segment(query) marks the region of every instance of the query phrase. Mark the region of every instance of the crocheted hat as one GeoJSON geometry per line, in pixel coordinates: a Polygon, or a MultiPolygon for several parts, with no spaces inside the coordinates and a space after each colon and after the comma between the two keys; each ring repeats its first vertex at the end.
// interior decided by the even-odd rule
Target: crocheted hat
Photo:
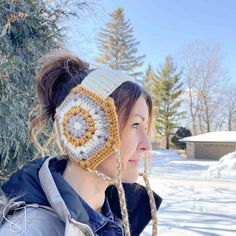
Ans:
{"type": "Polygon", "coordinates": [[[118,119],[115,105],[113,99],[108,96],[125,81],[134,81],[131,77],[114,70],[101,68],[90,72],[88,76],[84,78],[81,84],[76,86],[65,99],[61,105],[57,108],[55,117],[61,143],[71,159],[82,167],[86,169],[94,170],[97,166],[117,149],[119,149],[120,144],[118,124],[118,119]]]}

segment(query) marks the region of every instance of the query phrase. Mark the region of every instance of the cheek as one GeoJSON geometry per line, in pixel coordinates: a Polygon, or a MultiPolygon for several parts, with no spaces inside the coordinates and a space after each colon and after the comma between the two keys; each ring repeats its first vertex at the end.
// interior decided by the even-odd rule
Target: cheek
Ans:
{"type": "Polygon", "coordinates": [[[115,175],[117,172],[117,168],[116,159],[115,155],[112,155],[110,156],[101,163],[97,168],[97,170],[108,176],[112,178],[116,177],[115,175]]]}
{"type": "Polygon", "coordinates": [[[120,151],[122,159],[123,162],[129,161],[128,160],[134,153],[137,150],[138,142],[136,135],[135,135],[131,133],[127,133],[127,135],[122,137],[121,142],[121,146],[120,151]]]}

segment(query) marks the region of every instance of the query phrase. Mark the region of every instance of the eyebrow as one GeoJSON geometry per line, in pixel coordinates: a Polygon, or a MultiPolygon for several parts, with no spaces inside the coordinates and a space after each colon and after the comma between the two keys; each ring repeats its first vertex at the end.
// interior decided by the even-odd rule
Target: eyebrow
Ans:
{"type": "Polygon", "coordinates": [[[142,119],[142,121],[145,121],[145,118],[140,114],[135,114],[134,117],[138,117],[142,119]]]}

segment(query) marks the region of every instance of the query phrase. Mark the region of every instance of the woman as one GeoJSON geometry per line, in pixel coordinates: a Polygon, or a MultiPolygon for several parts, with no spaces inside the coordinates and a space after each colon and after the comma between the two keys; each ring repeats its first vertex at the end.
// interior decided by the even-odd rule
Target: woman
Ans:
{"type": "Polygon", "coordinates": [[[153,224],[153,235],[156,235],[157,227],[156,212],[161,202],[161,198],[151,192],[146,173],[146,167],[143,175],[147,189],[135,183],[139,175],[138,170],[140,159],[150,150],[149,135],[151,127],[152,109],[152,103],[148,94],[128,76],[116,71],[108,69],[89,70],[87,64],[67,52],[60,52],[45,59],[43,64],[37,76],[37,92],[42,113],[32,123],[30,131],[31,137],[37,148],[42,150],[37,138],[36,131],[52,119],[55,125],[60,145],[65,155],[57,157],[49,157],[34,160],[12,175],[2,188],[2,216],[0,230],[0,235],[58,235],[139,235],[152,218],[153,224]]]}

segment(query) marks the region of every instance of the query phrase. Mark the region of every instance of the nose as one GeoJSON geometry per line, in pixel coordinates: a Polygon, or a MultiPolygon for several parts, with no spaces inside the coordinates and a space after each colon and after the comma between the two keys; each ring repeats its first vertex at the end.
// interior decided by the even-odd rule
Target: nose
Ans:
{"type": "Polygon", "coordinates": [[[139,151],[140,151],[144,152],[152,150],[151,149],[151,144],[150,139],[147,134],[146,132],[143,132],[140,138],[140,142],[138,147],[139,151]]]}

